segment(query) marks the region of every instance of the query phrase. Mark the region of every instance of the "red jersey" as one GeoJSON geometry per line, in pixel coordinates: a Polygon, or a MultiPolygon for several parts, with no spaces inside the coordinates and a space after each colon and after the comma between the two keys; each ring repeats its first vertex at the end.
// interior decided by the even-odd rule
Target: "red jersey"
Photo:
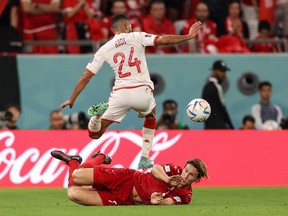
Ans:
{"type": "MultiPolygon", "coordinates": [[[[25,33],[31,33],[38,32],[49,29],[54,28],[55,28],[55,22],[54,18],[55,14],[53,13],[47,13],[38,15],[34,15],[28,14],[23,12],[23,28],[25,33]]],[[[60,2],[59,0],[21,0],[21,2],[27,2],[31,4],[33,3],[37,3],[46,4],[48,5],[53,3],[60,2]]]]}
{"type": "MultiPolygon", "coordinates": [[[[134,182],[135,188],[139,196],[145,205],[146,204],[151,204],[151,194],[155,192],[159,192],[165,195],[164,198],[171,198],[175,204],[189,204],[191,200],[192,196],[192,187],[190,186],[187,188],[176,188],[171,186],[167,183],[155,178],[152,173],[145,173],[135,172],[134,175],[134,182]]],[[[167,165],[163,165],[164,170],[168,176],[176,175],[180,175],[182,172],[182,168],[173,164],[165,164],[167,165]]]]}
{"type": "Polygon", "coordinates": [[[274,12],[276,1],[277,0],[267,0],[263,1],[259,1],[259,13],[258,11],[259,16],[259,20],[267,20],[272,26],[274,23],[274,12]]]}
{"type": "MultiPolygon", "coordinates": [[[[88,18],[86,14],[84,9],[82,8],[78,10],[78,11],[73,17],[69,18],[66,15],[65,17],[65,21],[68,22],[73,22],[71,23],[80,22],[85,22],[88,18]]],[[[70,11],[78,4],[78,0],[63,0],[63,7],[64,13],[66,13],[70,11]]],[[[92,13],[94,11],[93,8],[92,0],[86,0],[86,2],[88,5],[92,13]]]]}
{"type": "MultiPolygon", "coordinates": [[[[104,32],[105,30],[105,35],[107,35],[107,38],[111,38],[114,37],[114,34],[111,29],[111,23],[113,16],[109,16],[104,18],[103,19],[100,24],[101,27],[104,32]]],[[[138,28],[138,30],[142,30],[141,29],[139,22],[135,19],[131,19],[129,20],[130,22],[133,30],[134,30],[138,28]]]]}
{"type": "MultiPolygon", "coordinates": [[[[142,23],[142,27],[143,31],[149,33],[157,35],[176,34],[176,32],[174,24],[168,19],[166,17],[163,19],[161,24],[156,24],[153,18],[149,15],[145,17],[142,23]]],[[[173,47],[150,47],[146,49],[149,52],[158,52],[155,50],[161,51],[165,53],[169,53],[176,52],[175,48],[173,47]]]]}
{"type": "MultiPolygon", "coordinates": [[[[255,52],[268,53],[275,52],[277,51],[277,47],[276,44],[268,43],[255,43],[253,46],[253,47],[252,51],[255,52]]],[[[255,39],[255,41],[257,41],[262,39],[264,39],[259,36],[258,35],[255,39]]],[[[274,37],[269,37],[269,39],[274,39],[274,37]]]]}
{"type": "MultiPolygon", "coordinates": [[[[201,40],[216,39],[217,25],[212,21],[208,19],[205,23],[203,23],[202,27],[198,32],[195,38],[201,40]]],[[[184,33],[182,34],[188,34],[191,26],[198,21],[195,17],[186,21],[185,25],[182,32],[184,33]]]]}

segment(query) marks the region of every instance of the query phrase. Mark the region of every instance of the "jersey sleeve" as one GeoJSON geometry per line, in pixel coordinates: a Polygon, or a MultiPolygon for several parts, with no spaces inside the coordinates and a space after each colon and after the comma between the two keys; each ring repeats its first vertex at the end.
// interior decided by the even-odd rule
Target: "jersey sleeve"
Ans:
{"type": "Polygon", "coordinates": [[[169,194],[164,197],[165,198],[171,198],[173,200],[174,204],[178,205],[181,204],[189,204],[191,202],[192,196],[192,191],[188,191],[188,189],[185,193],[175,194],[169,194]]]}
{"type": "Polygon", "coordinates": [[[183,169],[179,166],[177,166],[173,164],[166,164],[162,165],[162,166],[165,172],[168,176],[179,175],[181,174],[182,170],[183,169]]]}
{"type": "Polygon", "coordinates": [[[134,36],[138,39],[141,44],[146,47],[147,46],[155,46],[155,40],[160,36],[152,34],[151,34],[144,32],[134,32],[134,36]]]}
{"type": "Polygon", "coordinates": [[[100,48],[95,54],[89,62],[86,67],[86,71],[87,70],[94,74],[97,74],[98,72],[101,68],[103,66],[105,53],[103,50],[103,49],[100,48]]]}

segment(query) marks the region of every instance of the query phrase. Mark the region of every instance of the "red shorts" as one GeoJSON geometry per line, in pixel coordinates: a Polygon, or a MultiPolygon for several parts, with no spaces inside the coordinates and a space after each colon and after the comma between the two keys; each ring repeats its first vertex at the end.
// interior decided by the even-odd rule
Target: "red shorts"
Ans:
{"type": "Polygon", "coordinates": [[[104,205],[134,205],[133,195],[134,179],[134,174],[135,170],[124,168],[111,168],[96,166],[94,169],[94,183],[93,187],[96,189],[100,196],[104,205]]]}

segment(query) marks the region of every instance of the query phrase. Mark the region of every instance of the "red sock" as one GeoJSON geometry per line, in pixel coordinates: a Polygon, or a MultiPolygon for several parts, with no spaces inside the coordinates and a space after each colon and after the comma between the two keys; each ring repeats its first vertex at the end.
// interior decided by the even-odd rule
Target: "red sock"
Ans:
{"type": "Polygon", "coordinates": [[[78,167],[78,169],[81,168],[92,168],[96,166],[98,166],[102,164],[103,164],[103,163],[105,156],[103,155],[98,155],[98,156],[88,161],[87,161],[78,167]]]}
{"type": "Polygon", "coordinates": [[[143,127],[146,128],[151,129],[155,129],[156,127],[156,119],[152,118],[154,119],[146,119],[145,118],[143,127]]]}
{"type": "Polygon", "coordinates": [[[73,173],[75,169],[77,169],[79,165],[77,160],[71,160],[68,162],[69,170],[69,174],[68,183],[68,187],[74,185],[75,185],[75,184],[72,177],[72,173],[73,173]]]}

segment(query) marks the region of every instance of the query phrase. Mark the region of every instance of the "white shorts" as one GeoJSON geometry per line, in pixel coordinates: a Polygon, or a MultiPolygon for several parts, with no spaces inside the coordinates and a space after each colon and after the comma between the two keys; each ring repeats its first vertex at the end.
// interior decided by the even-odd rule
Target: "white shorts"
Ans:
{"type": "Polygon", "coordinates": [[[129,88],[124,88],[112,91],[109,98],[108,102],[109,106],[103,115],[101,119],[104,120],[119,123],[121,122],[128,112],[131,109],[135,110],[140,118],[144,117],[150,113],[156,105],[155,99],[153,93],[153,92],[149,86],[139,86],[141,87],[129,88]]]}

